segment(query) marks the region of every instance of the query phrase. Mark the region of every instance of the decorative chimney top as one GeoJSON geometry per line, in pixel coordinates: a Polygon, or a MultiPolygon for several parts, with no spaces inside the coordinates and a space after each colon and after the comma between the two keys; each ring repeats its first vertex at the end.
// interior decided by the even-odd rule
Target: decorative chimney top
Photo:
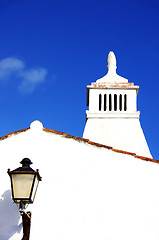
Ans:
{"type": "Polygon", "coordinates": [[[117,69],[116,63],[116,59],[115,55],[111,50],[108,55],[107,62],[107,67],[108,71],[111,71],[115,73],[116,75],[116,67],[117,69]]]}
{"type": "Polygon", "coordinates": [[[116,63],[116,59],[115,55],[111,50],[108,55],[107,61],[107,65],[108,73],[103,77],[97,80],[96,83],[128,83],[128,80],[127,79],[120,76],[116,73],[116,67],[117,69],[116,63]]]}

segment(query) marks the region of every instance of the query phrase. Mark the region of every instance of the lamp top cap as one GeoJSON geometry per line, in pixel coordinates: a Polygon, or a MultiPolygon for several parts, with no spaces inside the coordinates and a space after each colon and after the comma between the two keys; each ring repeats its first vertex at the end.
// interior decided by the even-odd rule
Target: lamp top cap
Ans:
{"type": "Polygon", "coordinates": [[[29,158],[25,158],[20,162],[22,165],[22,167],[30,167],[30,166],[32,163],[30,159],[29,158]]]}

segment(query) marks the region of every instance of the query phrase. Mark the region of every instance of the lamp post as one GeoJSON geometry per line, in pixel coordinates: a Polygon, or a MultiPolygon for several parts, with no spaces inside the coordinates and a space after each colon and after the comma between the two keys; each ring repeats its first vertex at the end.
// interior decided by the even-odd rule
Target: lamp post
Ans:
{"type": "Polygon", "coordinates": [[[33,203],[37,189],[39,181],[41,181],[41,178],[37,169],[35,172],[30,166],[32,163],[30,159],[26,158],[25,158],[20,162],[22,165],[22,167],[20,167],[12,171],[11,172],[8,168],[8,173],[10,177],[11,181],[12,197],[14,202],[18,205],[20,212],[22,216],[23,224],[23,239],[21,240],[29,240],[30,228],[31,213],[29,212],[25,212],[24,210],[26,209],[27,205],[33,203]]]}

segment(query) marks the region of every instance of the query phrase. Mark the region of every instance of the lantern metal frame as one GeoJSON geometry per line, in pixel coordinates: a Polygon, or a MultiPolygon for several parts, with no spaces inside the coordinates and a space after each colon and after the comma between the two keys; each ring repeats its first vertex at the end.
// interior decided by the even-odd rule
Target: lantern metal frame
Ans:
{"type": "Polygon", "coordinates": [[[20,162],[22,165],[22,167],[20,167],[12,171],[11,172],[9,168],[8,171],[8,173],[10,177],[11,181],[12,196],[13,200],[16,204],[19,204],[19,208],[24,209],[27,203],[28,204],[33,203],[34,199],[34,198],[32,200],[32,194],[35,187],[35,182],[37,177],[38,182],[36,187],[34,197],[36,193],[39,181],[43,180],[42,179],[39,173],[38,168],[35,172],[30,166],[32,163],[29,158],[25,158],[20,162]],[[34,175],[33,178],[30,192],[28,197],[27,198],[19,197],[17,198],[15,195],[14,190],[13,177],[11,176],[16,175],[21,175],[19,174],[30,175],[28,174],[34,175]]]}

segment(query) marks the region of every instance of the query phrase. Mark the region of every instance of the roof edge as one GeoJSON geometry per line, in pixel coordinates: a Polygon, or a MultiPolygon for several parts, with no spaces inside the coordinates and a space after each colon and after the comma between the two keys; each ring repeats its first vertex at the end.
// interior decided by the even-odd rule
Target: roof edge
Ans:
{"type": "Polygon", "coordinates": [[[57,134],[64,136],[64,137],[73,139],[79,141],[87,143],[90,145],[92,145],[98,147],[109,149],[115,152],[116,152],[129,155],[134,156],[136,158],[143,160],[152,162],[157,163],[159,163],[159,161],[155,159],[142,156],[140,156],[135,153],[130,152],[118,149],[114,149],[113,147],[105,145],[91,141],[91,140],[80,137],[70,135],[67,133],[61,132],[54,130],[46,128],[43,128],[44,131],[57,134]]]}
{"type": "Polygon", "coordinates": [[[5,136],[0,137],[0,140],[3,140],[7,138],[12,135],[21,133],[26,131],[30,129],[31,128],[25,128],[27,129],[23,129],[12,132],[4,135],[5,136]]]}
{"type": "MultiPolygon", "coordinates": [[[[68,138],[69,138],[86,143],[90,145],[92,145],[101,148],[105,148],[113,151],[114,152],[130,155],[135,157],[136,158],[146,161],[154,162],[155,163],[159,163],[159,160],[153,159],[154,158],[149,158],[144,156],[140,156],[135,153],[130,152],[118,149],[116,149],[110,146],[105,145],[91,141],[91,140],[80,137],[70,135],[67,133],[50,129],[48,128],[44,128],[43,126],[43,131],[52,133],[63,136],[63,137],[68,138]]],[[[26,131],[30,129],[31,128],[27,128],[20,130],[9,133],[4,136],[0,137],[0,141],[5,139],[13,135],[15,135],[26,131]]]]}

